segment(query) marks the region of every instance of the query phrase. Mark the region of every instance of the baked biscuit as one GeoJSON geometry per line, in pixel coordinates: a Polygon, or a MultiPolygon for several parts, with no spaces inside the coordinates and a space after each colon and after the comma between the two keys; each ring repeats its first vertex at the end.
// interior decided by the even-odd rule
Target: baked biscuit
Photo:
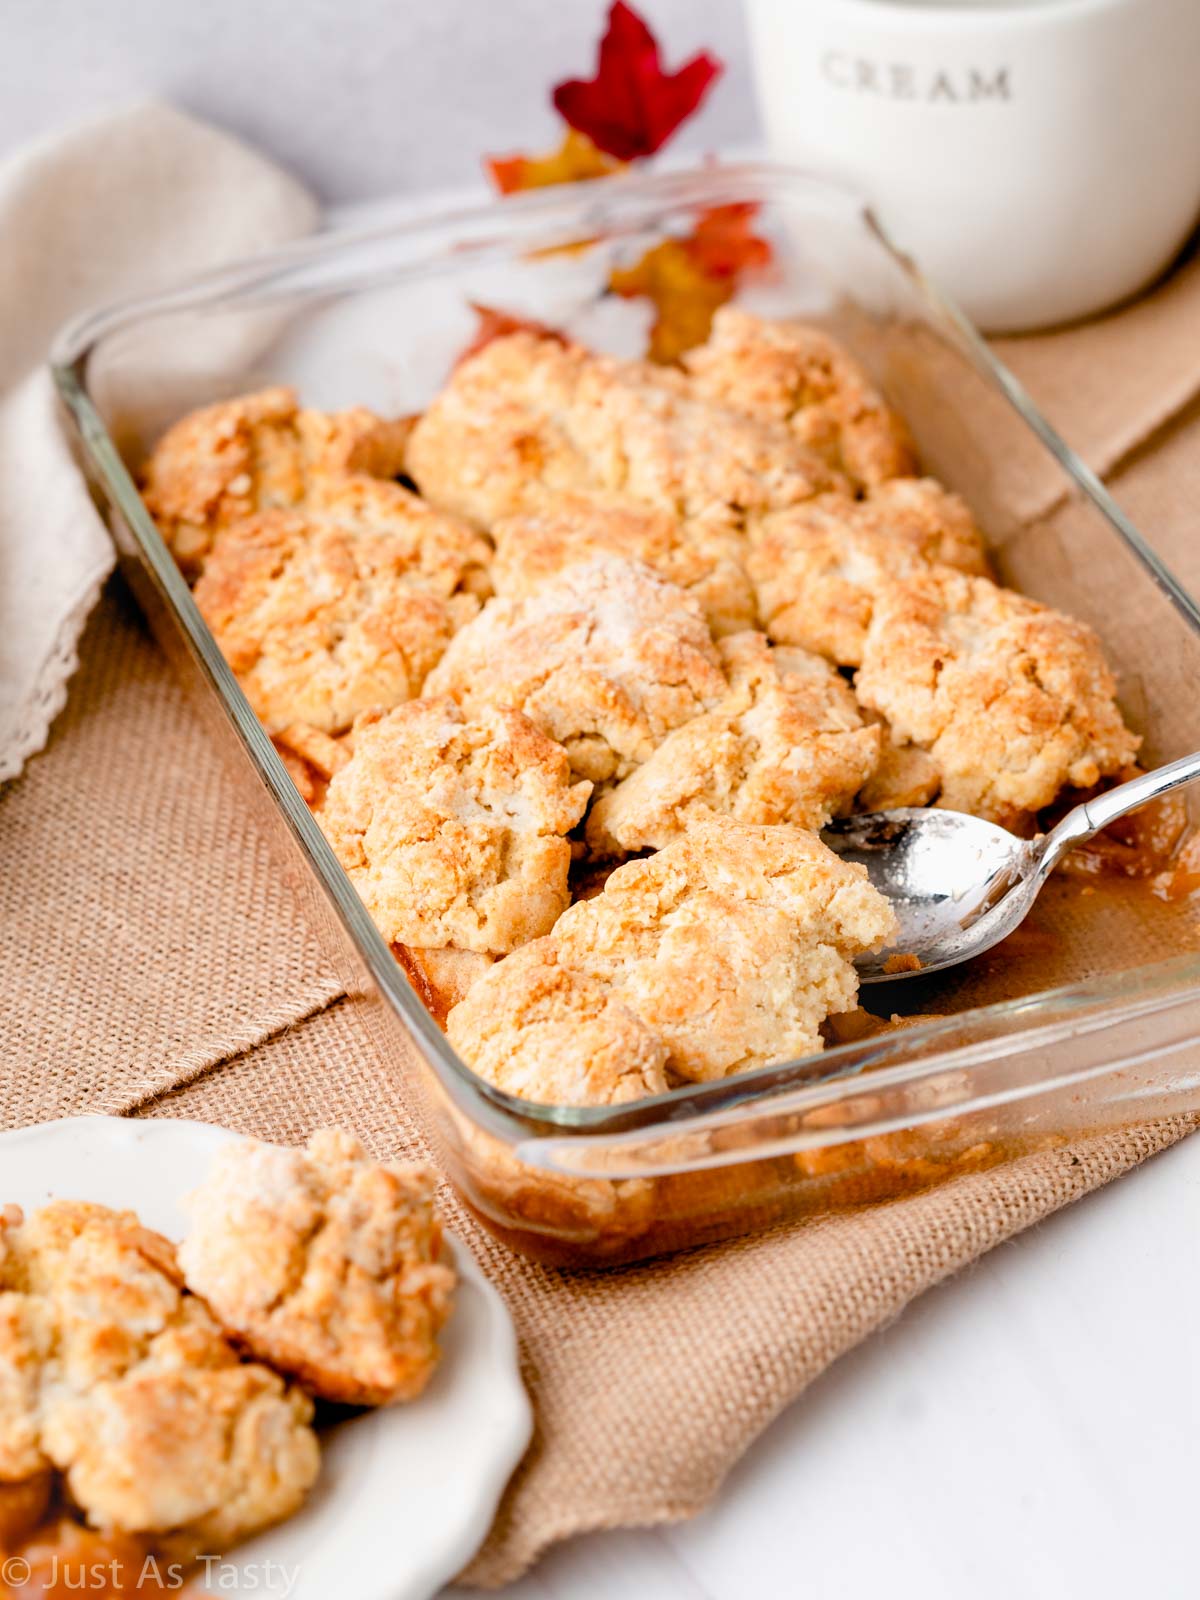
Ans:
{"type": "Polygon", "coordinates": [[[412,1398],[423,1390],[438,1361],[437,1335],[449,1315],[456,1277],[433,1205],[435,1179],[427,1168],[372,1161],[358,1140],[339,1129],[314,1132],[302,1150],[249,1140],[220,1152],[207,1179],[186,1201],[192,1227],[178,1255],[189,1286],[203,1298],[231,1337],[251,1354],[296,1377],[316,1396],[351,1405],[382,1405],[412,1398]]]}
{"type": "Polygon", "coordinates": [[[834,815],[846,810],[877,764],[881,741],[879,728],[865,726],[847,682],[823,659],[798,650],[770,647],[762,633],[742,632],[720,641],[718,648],[731,687],[717,707],[674,730],[635,772],[599,798],[588,817],[587,842],[599,856],[661,848],[698,819],[722,813],[743,822],[821,827],[834,815]]]}
{"type": "Polygon", "coordinates": [[[28,1455],[63,1472],[70,1496],[93,1527],[167,1536],[182,1549],[219,1550],[297,1510],[318,1474],[318,1445],[310,1426],[312,1401],[264,1366],[241,1361],[202,1301],[184,1291],[172,1244],[139,1224],[134,1214],[76,1202],[57,1202],[24,1220],[11,1207],[5,1217],[0,1300],[6,1329],[23,1326],[21,1354],[9,1339],[0,1350],[0,1437],[7,1448],[21,1435],[28,1455]]]}
{"type": "Polygon", "coordinates": [[[876,596],[896,580],[941,564],[978,576],[987,576],[988,566],[983,541],[963,501],[930,479],[896,479],[881,485],[860,502],[832,495],[818,497],[804,506],[771,515],[753,527],[746,562],[756,589],[763,626],[773,640],[815,651],[842,665],[858,665],[876,596]]]}
{"type": "Polygon", "coordinates": [[[537,509],[499,520],[490,531],[497,549],[490,574],[497,595],[521,599],[570,566],[594,556],[611,555],[641,562],[693,596],[701,604],[714,637],[754,627],[756,616],[755,594],[745,570],[743,538],[722,523],[713,525],[700,518],[684,524],[668,512],[602,498],[563,494],[546,496],[537,509]]]}
{"type": "Polygon", "coordinates": [[[936,799],[941,789],[941,774],[937,764],[927,750],[915,745],[900,742],[884,718],[877,712],[861,708],[865,722],[878,726],[880,734],[880,753],[877,765],[858,795],[856,809],[862,813],[931,805],[936,799]]]}
{"type": "Polygon", "coordinates": [[[848,487],[846,479],[819,456],[807,449],[785,425],[762,422],[700,399],[682,374],[644,362],[619,361],[524,332],[496,340],[459,366],[413,430],[405,458],[423,496],[487,530],[504,517],[533,509],[545,492],[603,493],[652,506],[680,519],[701,518],[738,529],[749,514],[795,504],[821,491],[848,487]]]}
{"type": "Polygon", "coordinates": [[[478,617],[459,632],[426,683],[427,695],[451,695],[472,714],[487,703],[520,709],[548,735],[566,748],[575,773],[596,783],[627,775],[676,727],[719,702],[728,686],[699,603],[642,564],[613,557],[599,557],[573,566],[522,599],[497,598],[487,602],[478,617]]]}
{"type": "Polygon", "coordinates": [[[1048,805],[1063,786],[1087,788],[1131,762],[1140,742],[1125,726],[1115,702],[1115,684],[1095,635],[1085,625],[989,581],[938,569],[893,585],[877,598],[855,686],[861,703],[885,715],[897,738],[926,748],[942,773],[941,805],[1005,822],[1048,805]]]}
{"type": "Polygon", "coordinates": [[[457,628],[477,613],[479,601],[468,588],[490,553],[482,540],[459,523],[436,513],[397,485],[375,485],[390,492],[386,504],[372,506],[372,517],[359,514],[368,497],[355,494],[353,514],[271,510],[218,531],[195,593],[197,604],[260,720],[272,734],[298,722],[331,736],[345,731],[360,711],[390,707],[417,694],[457,628]]]}
{"type": "Polygon", "coordinates": [[[553,938],[542,938],[507,957],[448,1015],[448,1038],[487,1082],[514,1096],[549,1105],[613,1105],[666,1092],[666,1043],[629,1008],[605,981],[560,962],[553,938]]]}
{"type": "MultiPolygon", "coordinates": [[[[668,1084],[709,1080],[822,1049],[820,1025],[828,1015],[854,1006],[858,986],[852,956],[883,944],[896,930],[889,903],[868,883],[865,870],[837,859],[812,833],[786,826],[758,827],[721,818],[697,823],[659,853],[616,869],[598,896],[570,907],[549,935],[485,974],[448,1018],[448,1036],[477,1070],[505,1074],[508,1059],[526,1065],[541,1094],[549,1082],[538,1076],[522,998],[534,974],[557,968],[588,980],[587,1005],[595,1009],[602,989],[623,1009],[604,1016],[598,1032],[606,1052],[629,1012],[665,1047],[668,1084]]],[[[572,1056],[565,1085],[586,1093],[591,1080],[587,1062],[572,1056]]],[[[571,986],[560,974],[555,1005],[571,1005],[571,986]]]]}
{"type": "Polygon", "coordinates": [[[549,930],[568,903],[569,832],[582,818],[591,786],[572,782],[566,753],[516,710],[484,704],[467,715],[449,699],[419,699],[385,713],[365,716],[355,725],[353,757],[331,780],[319,823],[375,923],[388,941],[418,949],[448,947],[488,954],[502,954],[549,930]]]}
{"type": "Polygon", "coordinates": [[[203,408],[182,418],[166,432],[142,468],[142,497],[182,570],[191,579],[201,570],[216,532],[263,509],[298,507],[307,503],[315,485],[353,473],[388,479],[402,471],[405,443],[412,427],[411,419],[386,420],[361,407],[333,415],[300,408],[294,390],[275,387],[203,408]]]}
{"type": "Polygon", "coordinates": [[[797,437],[861,489],[917,472],[914,452],[904,422],[886,403],[865,372],[837,341],[820,329],[800,322],[765,320],[732,306],[717,310],[709,340],[682,358],[697,392],[712,401],[773,423],[786,423],[797,437]]]}

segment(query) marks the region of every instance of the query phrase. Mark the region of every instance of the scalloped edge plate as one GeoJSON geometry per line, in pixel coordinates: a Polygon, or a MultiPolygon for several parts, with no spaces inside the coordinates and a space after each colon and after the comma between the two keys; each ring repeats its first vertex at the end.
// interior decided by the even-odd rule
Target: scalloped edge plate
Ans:
{"type": "MultiPolygon", "coordinates": [[[[484,1539],[504,1488],[532,1433],[532,1410],[520,1377],[516,1336],[506,1306],[460,1241],[452,1240],[460,1284],[453,1315],[442,1338],[443,1358],[426,1392],[409,1404],[362,1414],[322,1431],[322,1474],[303,1510],[222,1558],[190,1591],[323,1600],[338,1593],[360,1600],[426,1600],[463,1567],[484,1539]]],[[[54,1198],[84,1199],[136,1211],[145,1224],[178,1241],[187,1228],[179,1200],[201,1181],[218,1149],[243,1137],[227,1129],[192,1121],[85,1116],[40,1124],[0,1135],[0,1203],[16,1202],[30,1210],[54,1198]]]]}

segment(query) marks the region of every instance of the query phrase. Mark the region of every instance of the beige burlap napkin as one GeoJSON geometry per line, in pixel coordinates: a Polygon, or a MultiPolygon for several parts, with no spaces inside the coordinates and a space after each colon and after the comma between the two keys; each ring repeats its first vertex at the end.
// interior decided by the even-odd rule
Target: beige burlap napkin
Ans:
{"type": "MultiPolygon", "coordinates": [[[[215,766],[206,732],[188,708],[118,586],[107,593],[84,638],[81,669],[47,748],[0,797],[0,1118],[7,1126],[87,1109],[204,1117],[253,1133],[290,1140],[330,1120],[355,1128],[377,1152],[424,1153],[395,1077],[375,1060],[357,1004],[340,993],[242,811],[239,792],[215,766]]],[[[505,1294],[519,1331],[538,1432],[467,1579],[488,1586],[513,1578],[551,1542],[587,1529],[669,1520],[698,1510],[758,1431],[828,1363],[949,1271],[1190,1131],[1192,1119],[1178,1118],[1025,1159],[886,1207],[779,1228],[768,1235],[616,1272],[561,1275],[526,1263],[489,1239],[447,1194],[450,1219],[505,1294]]],[[[1137,307],[1103,324],[1016,346],[1017,357],[1043,373],[1088,370],[1081,343],[1102,347],[1111,370],[1136,373],[1135,407],[1090,435],[1094,458],[1111,463],[1142,447],[1118,475],[1117,489],[1191,580],[1200,580],[1200,552],[1192,550],[1194,490],[1200,480],[1200,425],[1188,413],[1162,428],[1200,380],[1200,350],[1186,345],[1186,319],[1137,307]]],[[[1086,408],[1064,418],[1068,434],[1088,435],[1086,408]]],[[[1193,298],[1190,281],[1159,291],[1186,307],[1193,298]]],[[[1061,397],[1077,405],[1080,385],[1070,382],[1061,397]]]]}
{"type": "Polygon", "coordinates": [[[145,103],[36,143],[0,166],[0,780],[14,777],[29,756],[43,747],[50,724],[64,703],[82,629],[112,562],[112,545],[77,473],[57,422],[52,384],[43,364],[50,339],[70,317],[105,303],[158,288],[194,271],[283,242],[313,228],[316,206],[295,180],[236,141],[163,106],[145,103]]]}

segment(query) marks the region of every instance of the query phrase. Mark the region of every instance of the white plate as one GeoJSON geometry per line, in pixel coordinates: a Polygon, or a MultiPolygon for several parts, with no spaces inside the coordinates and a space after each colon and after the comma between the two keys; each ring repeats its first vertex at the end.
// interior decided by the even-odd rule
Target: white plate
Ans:
{"type": "MultiPolygon", "coordinates": [[[[531,1437],[531,1407],[520,1380],[515,1336],[506,1308],[462,1244],[453,1241],[461,1284],[443,1342],[443,1359],[427,1391],[412,1403],[358,1416],[322,1433],[322,1474],[308,1503],[295,1517],[243,1545],[209,1570],[206,1589],[223,1595],[248,1593],[288,1600],[426,1600],[470,1559],[486,1533],[502,1490],[531,1437]]],[[[203,1179],[217,1150],[240,1137],[227,1130],[191,1121],[81,1117],[0,1134],[0,1201],[35,1208],[53,1198],[83,1199],[136,1211],[143,1223],[178,1241],[187,1225],[179,1200],[203,1179]]]]}

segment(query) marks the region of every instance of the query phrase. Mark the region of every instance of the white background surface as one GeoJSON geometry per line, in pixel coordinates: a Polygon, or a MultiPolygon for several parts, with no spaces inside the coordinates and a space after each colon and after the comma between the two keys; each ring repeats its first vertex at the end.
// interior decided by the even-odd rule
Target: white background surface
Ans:
{"type": "MultiPolygon", "coordinates": [[[[736,1600],[758,1595],[901,1600],[1194,1599],[1200,1591],[1191,1539],[1200,1462],[1200,1392],[1195,1340],[1200,1308],[1200,1142],[1195,1139],[982,1260],[972,1271],[920,1300],[896,1325],[844,1359],[770,1430],[732,1475],[716,1508],[688,1526],[585,1538],[551,1556],[509,1593],[513,1600],[736,1600]]],[[[549,146],[557,136],[546,89],[558,77],[589,74],[603,0],[108,0],[0,0],[0,151],[38,131],[152,91],[250,136],[293,164],[327,199],[345,200],[476,180],[481,152],[549,146]]],[[[728,77],[677,148],[705,149],[752,139],[757,131],[738,0],[642,0],[666,44],[669,66],[704,44],[727,59],[728,77]]]]}
{"type": "Polygon", "coordinates": [[[1200,1467],[1200,1364],[1197,1360],[1197,1321],[1200,1314],[1200,1139],[1191,1139],[985,1257],[969,1271],[918,1300],[895,1324],[838,1362],[765,1434],[732,1474],[716,1507],[691,1523],[653,1531],[596,1535],[561,1548],[505,1594],[508,1600],[745,1600],[754,1595],[794,1600],[1195,1600],[1200,1584],[1193,1534],[1200,1467]]]}

